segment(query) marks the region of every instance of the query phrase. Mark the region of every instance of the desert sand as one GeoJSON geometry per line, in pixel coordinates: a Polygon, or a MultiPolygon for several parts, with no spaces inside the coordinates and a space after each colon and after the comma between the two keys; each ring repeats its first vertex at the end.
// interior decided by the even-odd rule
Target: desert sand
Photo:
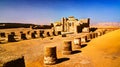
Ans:
{"type": "Polygon", "coordinates": [[[103,35],[91,40],[90,42],[86,43],[82,43],[83,47],[80,49],[73,49],[73,54],[69,55],[63,55],[62,52],[62,47],[64,40],[72,40],[77,37],[80,37],[85,35],[87,35],[83,33],[77,34],[71,34],[66,36],[68,37],[61,37],[61,35],[57,36],[48,37],[43,39],[41,38],[34,39],[21,41],[12,43],[14,42],[4,44],[0,44],[0,56],[4,55],[7,52],[9,52],[16,55],[24,55],[25,61],[25,63],[26,67],[69,67],[67,66],[72,67],[120,67],[119,62],[120,64],[120,58],[119,54],[120,50],[120,34],[119,36],[120,30],[116,30],[108,33],[104,35],[103,35]],[[44,47],[49,45],[52,46],[57,46],[57,57],[59,61],[57,64],[53,65],[44,65],[43,61],[44,53],[44,47]],[[50,38],[53,38],[53,40],[50,40],[50,38]],[[83,46],[86,44],[88,46],[83,46]]]}

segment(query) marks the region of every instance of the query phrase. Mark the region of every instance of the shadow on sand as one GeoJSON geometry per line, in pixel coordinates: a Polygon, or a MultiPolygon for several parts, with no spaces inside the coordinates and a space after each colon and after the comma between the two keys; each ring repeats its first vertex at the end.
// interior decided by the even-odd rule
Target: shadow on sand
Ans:
{"type": "Polygon", "coordinates": [[[57,63],[55,64],[63,63],[61,62],[67,61],[70,59],[68,58],[59,58],[58,60],[57,58],[57,63]]]}
{"type": "Polygon", "coordinates": [[[92,40],[87,40],[87,42],[90,42],[92,40]]]}
{"type": "Polygon", "coordinates": [[[76,51],[72,51],[72,54],[80,53],[82,51],[78,50],[74,50],[76,51]]]}
{"type": "Polygon", "coordinates": [[[82,44],[81,47],[83,48],[87,46],[87,44],[82,44]]]}

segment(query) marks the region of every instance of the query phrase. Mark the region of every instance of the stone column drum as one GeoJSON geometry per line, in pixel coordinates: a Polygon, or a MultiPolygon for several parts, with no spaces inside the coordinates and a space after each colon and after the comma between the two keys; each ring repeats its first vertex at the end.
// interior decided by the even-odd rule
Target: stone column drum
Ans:
{"type": "Polygon", "coordinates": [[[36,33],[32,32],[31,35],[32,38],[36,38],[36,33]]]}
{"type": "Polygon", "coordinates": [[[57,36],[58,35],[58,31],[55,31],[55,35],[57,36]]]}
{"type": "Polygon", "coordinates": [[[51,36],[50,33],[51,32],[48,32],[46,33],[47,37],[51,36]]]}
{"type": "Polygon", "coordinates": [[[66,34],[62,34],[62,37],[66,37],[66,34]]]}
{"type": "Polygon", "coordinates": [[[86,35],[88,40],[90,39],[90,33],[86,35]]]}
{"type": "Polygon", "coordinates": [[[58,31],[58,35],[61,35],[61,31],[58,31]]]}
{"type": "Polygon", "coordinates": [[[44,64],[49,65],[55,64],[57,61],[56,51],[56,47],[54,46],[50,47],[52,46],[47,47],[49,46],[45,47],[44,54],[44,64]]]}
{"type": "Polygon", "coordinates": [[[90,33],[90,39],[92,39],[92,33],[90,33]]]}
{"type": "Polygon", "coordinates": [[[92,36],[94,39],[95,37],[95,33],[93,31],[92,36]]]}
{"type": "Polygon", "coordinates": [[[68,55],[72,53],[72,42],[70,41],[64,41],[63,48],[63,53],[64,55],[68,55]]]}
{"type": "Polygon", "coordinates": [[[14,37],[14,35],[9,34],[8,37],[8,42],[15,42],[16,41],[14,37]]]}
{"type": "Polygon", "coordinates": [[[87,36],[83,36],[81,39],[82,44],[83,43],[87,42],[87,36]]]}
{"type": "Polygon", "coordinates": [[[95,33],[95,37],[98,37],[98,33],[96,31],[95,33]]]}
{"type": "Polygon", "coordinates": [[[74,41],[74,48],[76,49],[80,49],[81,47],[81,38],[75,38],[74,41]]]}
{"type": "Polygon", "coordinates": [[[100,31],[97,32],[99,37],[100,35],[101,37],[101,32],[100,31]]]}
{"type": "Polygon", "coordinates": [[[52,35],[56,36],[55,31],[54,32],[53,30],[52,35]]]}
{"type": "Polygon", "coordinates": [[[26,40],[27,38],[26,39],[26,34],[25,33],[21,33],[21,39],[26,40]]]}
{"type": "Polygon", "coordinates": [[[29,39],[33,38],[31,36],[31,31],[28,31],[24,34],[26,34],[26,38],[29,39]]]}

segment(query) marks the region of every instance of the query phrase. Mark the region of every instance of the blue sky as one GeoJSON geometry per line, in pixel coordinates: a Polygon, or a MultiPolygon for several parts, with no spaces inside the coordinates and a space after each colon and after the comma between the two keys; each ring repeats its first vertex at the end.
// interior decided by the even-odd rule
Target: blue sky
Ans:
{"type": "Polygon", "coordinates": [[[60,20],[63,17],[74,16],[79,19],[84,18],[91,18],[91,22],[93,23],[104,22],[120,22],[120,0],[0,0],[0,22],[8,22],[23,23],[27,23],[44,24],[50,24],[52,22],[60,20]]]}

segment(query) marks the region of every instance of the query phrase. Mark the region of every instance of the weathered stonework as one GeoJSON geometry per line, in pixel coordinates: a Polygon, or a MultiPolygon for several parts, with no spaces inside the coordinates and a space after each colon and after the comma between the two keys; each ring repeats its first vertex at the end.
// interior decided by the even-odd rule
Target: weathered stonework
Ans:
{"type": "Polygon", "coordinates": [[[56,48],[55,46],[50,47],[52,46],[48,47],[49,46],[45,47],[44,56],[44,64],[48,65],[55,64],[57,61],[56,48]]]}
{"type": "Polygon", "coordinates": [[[87,36],[83,36],[82,38],[81,36],[81,42],[83,43],[87,42],[87,36]]]}
{"type": "Polygon", "coordinates": [[[75,38],[74,41],[74,48],[76,49],[80,49],[81,47],[81,38],[75,38]]]}
{"type": "Polygon", "coordinates": [[[14,37],[14,35],[9,34],[8,37],[8,42],[15,42],[16,41],[14,37]]]}
{"type": "Polygon", "coordinates": [[[22,40],[26,40],[27,38],[26,39],[26,34],[25,33],[21,33],[21,38],[22,40]]]}
{"type": "Polygon", "coordinates": [[[92,38],[93,38],[97,37],[95,36],[95,32],[92,33],[92,38]]]}
{"type": "Polygon", "coordinates": [[[71,32],[78,33],[83,31],[81,30],[85,27],[89,27],[90,21],[89,17],[88,19],[83,19],[79,20],[75,18],[73,17],[75,16],[71,16],[67,18],[62,17],[64,18],[60,19],[62,20],[54,23],[53,24],[54,26],[54,30],[57,31],[67,32],[71,32]]]}
{"type": "Polygon", "coordinates": [[[84,27],[82,30],[83,33],[89,33],[90,32],[89,27],[84,27]]]}
{"type": "Polygon", "coordinates": [[[72,53],[72,42],[70,41],[64,41],[63,48],[63,55],[68,55],[72,53]]]}

